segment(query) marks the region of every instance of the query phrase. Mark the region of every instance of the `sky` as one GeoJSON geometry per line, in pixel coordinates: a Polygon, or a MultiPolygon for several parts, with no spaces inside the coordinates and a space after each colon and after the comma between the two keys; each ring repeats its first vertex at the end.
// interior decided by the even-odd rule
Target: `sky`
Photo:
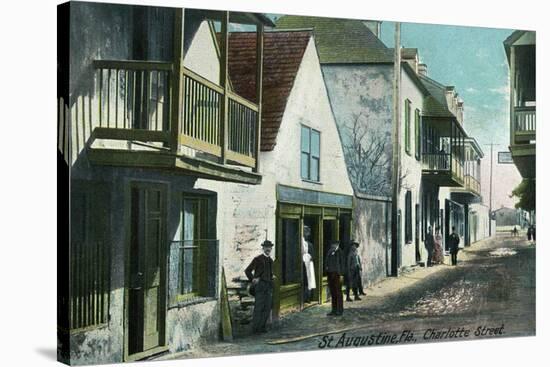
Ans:
{"type": "MultiPolygon", "coordinates": [[[[515,200],[509,197],[513,188],[521,182],[521,177],[513,164],[497,164],[497,151],[508,151],[509,139],[509,72],[503,41],[514,31],[509,29],[500,29],[412,23],[401,23],[401,45],[405,47],[418,48],[420,61],[427,64],[428,76],[446,85],[453,85],[464,102],[464,127],[469,135],[475,137],[485,154],[482,164],[481,186],[484,203],[489,205],[490,143],[494,143],[493,172],[493,208],[513,207],[515,200]]],[[[395,24],[391,22],[382,22],[381,39],[389,47],[394,47],[394,34],[395,24]]]]}

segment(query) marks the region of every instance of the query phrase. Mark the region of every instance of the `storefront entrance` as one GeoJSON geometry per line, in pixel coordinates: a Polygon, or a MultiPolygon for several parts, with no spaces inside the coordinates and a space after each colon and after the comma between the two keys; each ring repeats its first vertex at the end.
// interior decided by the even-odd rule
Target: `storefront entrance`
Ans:
{"type": "Polygon", "coordinates": [[[274,313],[275,317],[289,312],[300,311],[309,306],[329,301],[329,295],[326,275],[323,270],[323,261],[330,246],[330,241],[337,240],[350,242],[352,227],[351,205],[352,201],[350,196],[347,206],[339,207],[332,207],[302,203],[287,203],[279,201],[277,209],[277,224],[275,273],[277,277],[274,293],[274,313]]]}

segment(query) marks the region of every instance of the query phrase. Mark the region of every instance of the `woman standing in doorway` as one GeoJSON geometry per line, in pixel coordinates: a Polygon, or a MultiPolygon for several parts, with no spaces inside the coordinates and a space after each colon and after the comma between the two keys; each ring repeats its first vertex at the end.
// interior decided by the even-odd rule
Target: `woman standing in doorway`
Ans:
{"type": "Polygon", "coordinates": [[[444,262],[443,261],[442,238],[439,227],[435,227],[434,246],[432,263],[441,264],[444,262]]]}

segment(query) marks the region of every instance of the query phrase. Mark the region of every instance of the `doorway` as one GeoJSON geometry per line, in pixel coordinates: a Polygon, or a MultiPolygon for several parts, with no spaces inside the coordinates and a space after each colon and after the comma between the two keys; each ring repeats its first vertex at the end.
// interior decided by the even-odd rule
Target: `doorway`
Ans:
{"type": "MultiPolygon", "coordinates": [[[[338,240],[339,233],[338,230],[338,221],[334,219],[323,219],[323,244],[322,248],[323,262],[327,257],[328,251],[330,250],[330,246],[332,241],[338,240]]],[[[323,265],[323,273],[321,293],[322,295],[321,299],[322,303],[330,301],[330,293],[328,287],[328,281],[327,274],[323,265]]]]}
{"type": "Polygon", "coordinates": [[[130,188],[129,209],[130,216],[129,237],[129,244],[127,262],[127,292],[126,305],[127,355],[128,359],[137,359],[153,353],[160,347],[165,345],[165,323],[166,307],[165,296],[166,292],[165,287],[166,272],[164,243],[166,238],[166,191],[163,184],[143,184],[133,183],[130,188]]]}
{"type": "Polygon", "coordinates": [[[304,263],[302,262],[302,309],[320,302],[319,294],[320,285],[319,281],[322,262],[320,257],[322,253],[322,250],[320,244],[320,238],[319,225],[320,217],[313,215],[305,215],[303,221],[303,240],[307,243],[308,251],[312,259],[314,272],[309,276],[314,276],[312,282],[315,282],[315,288],[308,291],[308,280],[304,263]]]}

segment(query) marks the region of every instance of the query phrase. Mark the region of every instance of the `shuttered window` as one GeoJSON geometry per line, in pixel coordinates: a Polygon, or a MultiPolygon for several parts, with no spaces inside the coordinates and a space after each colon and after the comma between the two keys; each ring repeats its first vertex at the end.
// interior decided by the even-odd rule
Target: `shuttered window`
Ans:
{"type": "Polygon", "coordinates": [[[104,325],[108,322],[109,307],[110,251],[107,240],[109,219],[110,215],[108,191],[100,184],[86,184],[72,183],[71,194],[71,236],[70,259],[70,326],[72,330],[104,325]]]}
{"type": "Polygon", "coordinates": [[[415,109],[415,158],[420,161],[421,155],[421,140],[420,123],[421,125],[420,116],[420,111],[419,109],[415,109]]]}
{"type": "Polygon", "coordinates": [[[405,116],[404,126],[405,132],[405,149],[406,153],[410,155],[411,153],[411,104],[410,100],[406,99],[404,108],[405,116]]]}

